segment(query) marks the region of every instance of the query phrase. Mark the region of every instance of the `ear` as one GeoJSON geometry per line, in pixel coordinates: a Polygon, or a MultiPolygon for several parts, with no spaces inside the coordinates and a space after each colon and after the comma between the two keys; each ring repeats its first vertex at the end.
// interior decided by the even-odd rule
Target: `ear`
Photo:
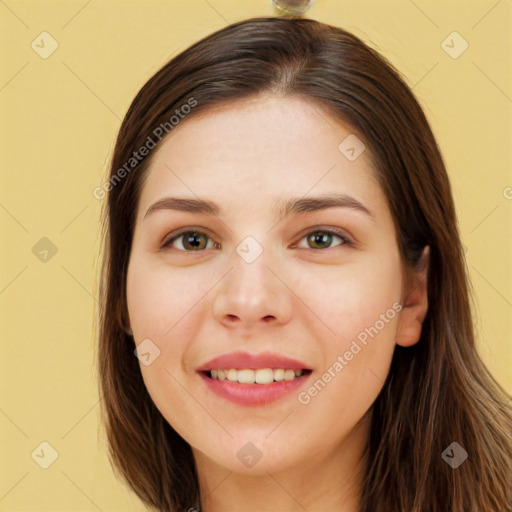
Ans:
{"type": "Polygon", "coordinates": [[[397,344],[404,347],[408,347],[417,343],[420,338],[422,328],[422,324],[427,313],[428,305],[428,298],[427,281],[430,252],[430,247],[426,246],[423,251],[418,268],[411,271],[408,277],[402,300],[403,308],[400,315],[397,335],[395,340],[397,344]]]}

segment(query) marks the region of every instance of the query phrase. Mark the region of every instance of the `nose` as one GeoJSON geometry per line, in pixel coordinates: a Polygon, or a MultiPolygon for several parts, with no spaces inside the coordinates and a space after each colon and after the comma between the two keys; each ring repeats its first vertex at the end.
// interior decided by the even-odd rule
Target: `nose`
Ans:
{"type": "Polygon", "coordinates": [[[265,250],[256,261],[248,263],[235,253],[231,262],[232,267],[216,288],[216,293],[213,304],[213,312],[215,319],[226,327],[247,330],[270,324],[283,325],[290,321],[293,304],[293,292],[284,284],[286,280],[279,270],[279,265],[274,262],[271,268],[268,264],[265,250]]]}

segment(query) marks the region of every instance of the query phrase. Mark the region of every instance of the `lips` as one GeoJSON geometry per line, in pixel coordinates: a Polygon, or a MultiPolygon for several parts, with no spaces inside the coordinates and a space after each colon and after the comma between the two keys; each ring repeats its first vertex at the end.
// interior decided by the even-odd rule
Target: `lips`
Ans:
{"type": "Polygon", "coordinates": [[[205,372],[216,369],[228,368],[232,368],[237,370],[269,368],[276,369],[281,368],[295,370],[312,370],[306,363],[298,359],[276,353],[266,352],[258,354],[253,354],[246,352],[234,352],[211,359],[196,370],[199,372],[205,372]]]}
{"type": "Polygon", "coordinates": [[[269,352],[254,354],[246,352],[234,352],[211,359],[196,370],[208,391],[221,398],[240,406],[266,406],[273,402],[284,400],[286,396],[290,397],[308,382],[311,377],[313,370],[304,362],[300,359],[269,352]],[[240,376],[246,373],[256,374],[256,379],[249,379],[253,383],[246,383],[247,379],[241,379],[240,376]],[[257,383],[260,372],[264,373],[265,379],[257,383]],[[274,381],[268,378],[268,373],[274,371],[274,381]],[[228,372],[225,379],[224,369],[228,372]],[[239,379],[233,379],[236,374],[239,379]]]}

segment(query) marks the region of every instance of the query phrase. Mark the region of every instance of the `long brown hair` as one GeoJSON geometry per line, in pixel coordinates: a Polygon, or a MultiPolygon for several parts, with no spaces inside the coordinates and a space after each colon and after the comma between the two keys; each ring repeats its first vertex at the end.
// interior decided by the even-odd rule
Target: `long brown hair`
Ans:
{"type": "Polygon", "coordinates": [[[303,97],[361,133],[370,151],[395,223],[399,247],[405,266],[416,267],[425,244],[431,246],[428,279],[428,310],[418,344],[407,348],[396,346],[389,374],[371,410],[371,430],[365,454],[366,466],[360,512],[386,511],[421,512],[503,511],[512,509],[510,489],[512,414],[508,395],[486,368],[476,351],[468,273],[459,233],[450,184],[440,152],[421,107],[398,72],[384,58],[348,31],[309,19],[277,18],[254,18],[230,25],[199,41],[165,64],[142,88],[130,106],[119,131],[106,186],[101,189],[109,192],[102,216],[104,241],[100,290],[98,362],[102,420],[107,436],[109,456],[114,468],[146,505],[163,512],[179,512],[189,509],[199,498],[198,480],[191,448],[171,427],[153,403],[145,387],[127,325],[126,277],[138,201],[154,148],[144,158],[133,153],[143,147],[157,146],[176,124],[223,103],[267,93],[303,97]],[[456,468],[446,462],[443,452],[456,442],[468,453],[468,459],[456,468]]]}

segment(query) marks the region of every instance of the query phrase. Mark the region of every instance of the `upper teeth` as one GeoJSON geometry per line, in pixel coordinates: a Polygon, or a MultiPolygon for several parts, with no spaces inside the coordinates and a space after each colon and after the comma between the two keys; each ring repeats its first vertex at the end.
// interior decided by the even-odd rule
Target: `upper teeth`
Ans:
{"type": "Polygon", "coordinates": [[[211,370],[210,374],[213,379],[226,380],[247,384],[269,384],[274,382],[294,380],[293,379],[302,375],[302,370],[280,369],[263,368],[255,370],[251,369],[244,369],[240,370],[232,369],[219,369],[211,370]]]}

